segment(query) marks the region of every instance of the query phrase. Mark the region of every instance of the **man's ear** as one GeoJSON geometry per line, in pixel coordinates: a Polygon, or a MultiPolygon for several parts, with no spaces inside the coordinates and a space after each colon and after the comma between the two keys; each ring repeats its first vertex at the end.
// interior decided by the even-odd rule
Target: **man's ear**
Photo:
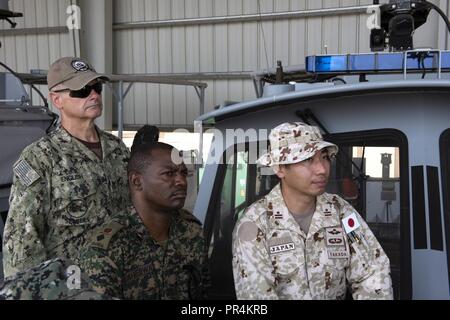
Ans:
{"type": "Polygon", "coordinates": [[[128,180],[130,189],[133,190],[142,190],[142,176],[139,174],[135,172],[131,172],[128,176],[128,180]]]}
{"type": "Polygon", "coordinates": [[[273,169],[278,178],[283,179],[285,177],[286,173],[286,166],[282,165],[276,165],[272,167],[274,168],[273,169]]]}
{"type": "Polygon", "coordinates": [[[58,110],[62,110],[62,101],[61,94],[53,92],[49,92],[49,97],[51,102],[58,110]]]}

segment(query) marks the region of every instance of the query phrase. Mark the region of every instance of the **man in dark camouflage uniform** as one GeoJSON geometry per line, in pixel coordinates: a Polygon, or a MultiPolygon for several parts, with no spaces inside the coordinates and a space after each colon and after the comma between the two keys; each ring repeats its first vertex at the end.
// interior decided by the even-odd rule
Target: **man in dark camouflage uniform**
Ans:
{"type": "Polygon", "coordinates": [[[233,272],[237,299],[345,299],[347,284],[354,299],[392,299],[393,295],[389,259],[366,223],[354,208],[339,196],[325,192],[330,172],[330,159],[338,150],[337,146],[323,140],[318,128],[300,123],[283,123],[272,130],[269,136],[270,150],[258,160],[260,165],[272,167],[281,181],[270,193],[247,208],[236,224],[233,234],[233,272]]]}
{"type": "Polygon", "coordinates": [[[114,136],[99,129],[94,122],[102,113],[101,80],[108,79],[98,73],[86,62],[78,58],[66,57],[58,60],[51,66],[47,77],[49,90],[49,97],[61,116],[61,126],[51,133],[25,148],[17,162],[13,165],[14,179],[10,197],[10,207],[4,232],[3,243],[3,261],[5,276],[9,276],[19,271],[27,269],[53,257],[67,257],[74,260],[92,230],[104,223],[110,214],[127,207],[129,203],[129,196],[126,177],[126,167],[129,157],[129,152],[124,143],[114,136]]]}
{"type": "Polygon", "coordinates": [[[128,169],[128,178],[133,206],[124,214],[120,214],[102,227],[94,236],[93,243],[81,254],[80,261],[81,270],[90,276],[95,290],[120,299],[201,299],[205,297],[209,279],[207,268],[207,261],[204,238],[200,222],[190,213],[182,208],[185,201],[187,189],[187,169],[177,152],[172,146],[159,142],[134,147],[128,169]]]}
{"type": "Polygon", "coordinates": [[[12,276],[0,281],[0,300],[99,300],[110,299],[110,297],[100,294],[93,290],[88,277],[80,273],[73,273],[71,267],[77,268],[70,260],[63,258],[53,258],[25,271],[18,272],[12,276]],[[72,281],[71,277],[76,277],[80,277],[72,281]]]}

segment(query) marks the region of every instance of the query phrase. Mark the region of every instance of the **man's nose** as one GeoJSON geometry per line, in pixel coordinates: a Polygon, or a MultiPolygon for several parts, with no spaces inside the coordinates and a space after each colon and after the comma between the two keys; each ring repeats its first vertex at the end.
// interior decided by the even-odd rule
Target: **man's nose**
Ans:
{"type": "Polygon", "coordinates": [[[93,98],[97,99],[102,96],[101,95],[101,94],[98,93],[92,88],[90,93],[88,97],[90,99],[95,99],[93,98]]]}
{"type": "Polygon", "coordinates": [[[320,159],[321,160],[316,161],[315,166],[314,166],[316,174],[324,174],[326,171],[327,170],[326,165],[327,165],[324,160],[320,159]]]}
{"type": "Polygon", "coordinates": [[[175,185],[185,187],[187,186],[187,180],[185,175],[179,172],[178,172],[175,177],[175,185]]]}

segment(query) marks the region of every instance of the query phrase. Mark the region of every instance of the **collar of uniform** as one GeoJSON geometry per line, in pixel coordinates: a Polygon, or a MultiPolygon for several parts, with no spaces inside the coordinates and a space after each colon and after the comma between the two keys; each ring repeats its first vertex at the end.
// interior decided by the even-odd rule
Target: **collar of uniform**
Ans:
{"type": "MultiPolygon", "coordinates": [[[[157,243],[152,237],[148,231],[136,210],[132,205],[129,211],[130,211],[130,223],[133,228],[138,236],[142,239],[150,238],[153,242],[157,243]]],[[[179,212],[177,211],[173,214],[173,218],[170,227],[170,232],[169,237],[171,241],[175,239],[179,238],[182,233],[178,228],[182,228],[182,223],[179,212]]]]}
{"type": "MultiPolygon", "coordinates": [[[[289,212],[281,192],[281,185],[279,184],[272,189],[272,190],[266,197],[268,212],[268,221],[273,229],[286,229],[304,235],[294,218],[289,212]]],[[[315,211],[313,215],[308,235],[312,235],[323,228],[340,225],[339,216],[329,194],[324,193],[324,194],[318,196],[315,211]]]]}
{"type": "Polygon", "coordinates": [[[66,143],[70,143],[72,140],[72,136],[61,126],[59,126],[54,132],[54,136],[59,142],[66,143]]]}
{"type": "Polygon", "coordinates": [[[329,227],[339,226],[340,224],[339,216],[334,205],[330,198],[330,195],[326,193],[323,194],[316,197],[316,208],[311,222],[309,231],[308,235],[312,236],[321,229],[329,227]]]}
{"type": "Polygon", "coordinates": [[[270,229],[289,230],[293,232],[298,233],[303,236],[305,234],[301,230],[299,226],[291,214],[290,214],[281,192],[281,184],[279,183],[272,189],[266,197],[267,215],[267,219],[270,225],[270,229]]]}
{"type": "Polygon", "coordinates": [[[151,238],[151,237],[147,229],[144,224],[139,215],[134,207],[135,206],[131,206],[129,212],[129,218],[130,224],[134,230],[137,235],[142,239],[151,238]]]}
{"type": "MultiPolygon", "coordinates": [[[[92,160],[95,161],[99,161],[98,157],[92,152],[86,152],[87,147],[80,142],[71,135],[66,129],[60,126],[55,131],[54,135],[59,143],[61,151],[66,151],[69,153],[74,151],[78,151],[84,154],[92,160]]],[[[101,130],[100,130],[95,126],[100,139],[102,146],[103,151],[104,149],[104,142],[102,138],[101,130]]],[[[103,157],[105,157],[105,152],[103,152],[103,157]]]]}
{"type": "Polygon", "coordinates": [[[101,142],[103,154],[103,158],[105,158],[116,149],[118,144],[116,140],[111,137],[110,135],[96,127],[97,132],[99,136],[99,138],[101,142]]]}

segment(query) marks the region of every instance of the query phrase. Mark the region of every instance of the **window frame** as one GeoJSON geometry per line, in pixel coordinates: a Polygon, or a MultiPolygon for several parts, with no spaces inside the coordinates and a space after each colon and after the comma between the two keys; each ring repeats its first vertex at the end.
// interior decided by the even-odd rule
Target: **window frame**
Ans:
{"type": "MultiPolygon", "coordinates": [[[[402,131],[395,129],[377,129],[375,130],[366,130],[331,134],[324,136],[324,139],[334,143],[338,145],[343,144],[349,144],[364,143],[386,139],[394,142],[399,149],[400,195],[400,262],[400,285],[399,290],[400,294],[399,299],[412,299],[412,281],[411,258],[410,203],[410,199],[409,188],[410,184],[409,177],[409,160],[408,141],[406,136],[402,131]]],[[[378,146],[370,144],[370,147],[378,146]]]]}
{"type": "Polygon", "coordinates": [[[439,139],[440,159],[441,177],[441,181],[443,201],[444,224],[445,236],[446,251],[447,261],[447,267],[449,286],[450,286],[450,222],[450,156],[450,127],[442,132],[439,139]]]}

